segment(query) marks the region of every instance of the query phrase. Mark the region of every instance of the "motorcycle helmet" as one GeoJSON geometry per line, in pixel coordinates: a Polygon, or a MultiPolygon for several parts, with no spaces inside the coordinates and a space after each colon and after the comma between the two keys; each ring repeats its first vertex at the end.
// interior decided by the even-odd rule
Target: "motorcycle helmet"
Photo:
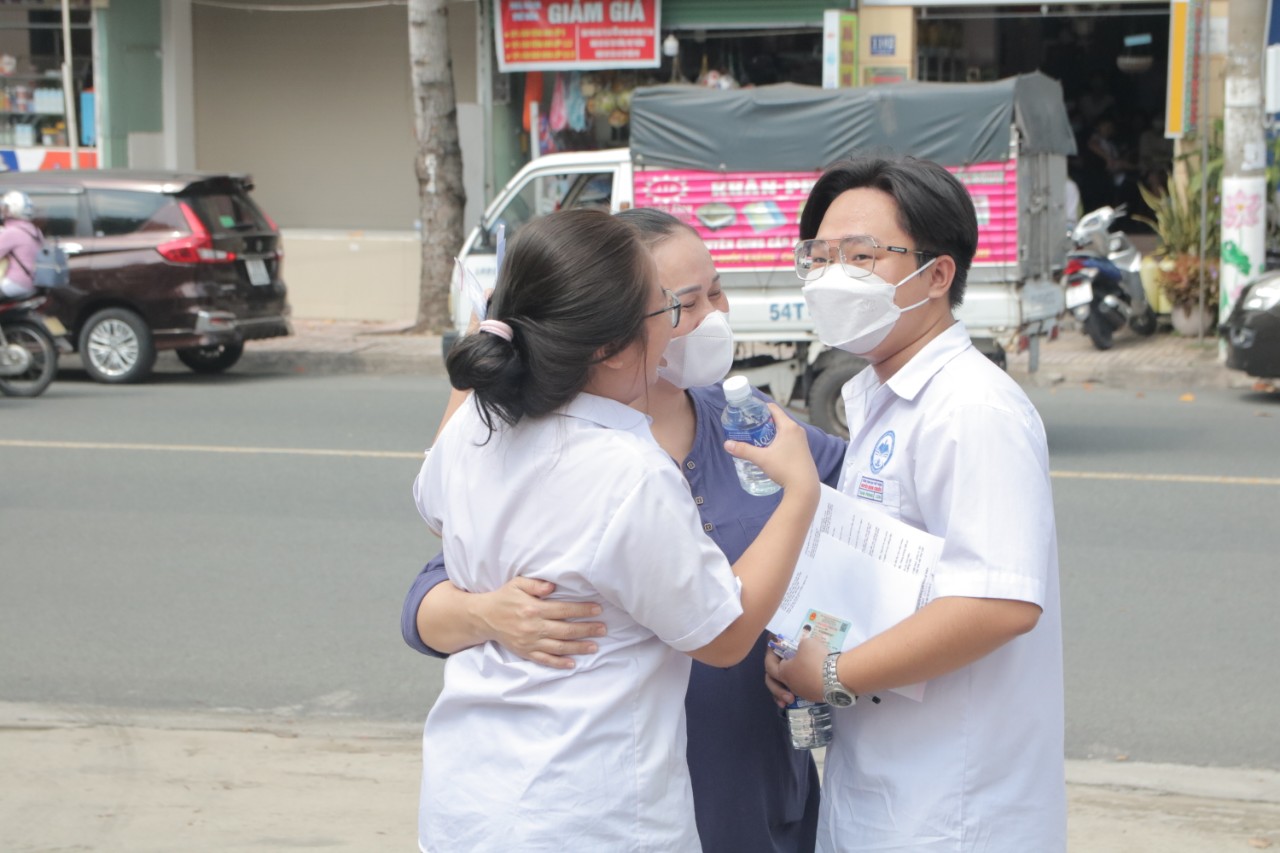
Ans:
{"type": "Polygon", "coordinates": [[[0,211],[5,219],[14,219],[30,221],[34,218],[34,207],[30,198],[26,193],[18,190],[11,190],[3,195],[0,199],[0,211]]]}

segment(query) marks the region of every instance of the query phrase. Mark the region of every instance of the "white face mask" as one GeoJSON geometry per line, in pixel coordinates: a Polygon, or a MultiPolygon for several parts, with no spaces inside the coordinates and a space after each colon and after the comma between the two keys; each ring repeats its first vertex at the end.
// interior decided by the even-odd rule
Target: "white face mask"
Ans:
{"type": "Polygon", "coordinates": [[[688,334],[672,338],[663,353],[663,361],[657,369],[659,377],[681,389],[717,384],[726,376],[732,365],[734,350],[734,341],[726,312],[714,311],[705,316],[699,325],[688,334]]]}
{"type": "Polygon", "coordinates": [[[829,265],[820,278],[805,284],[802,291],[819,338],[825,345],[859,355],[869,353],[889,335],[901,314],[928,303],[929,297],[902,309],[894,303],[895,289],[927,269],[935,262],[935,257],[894,285],[884,281],[873,273],[863,278],[851,278],[838,263],[829,265]]]}

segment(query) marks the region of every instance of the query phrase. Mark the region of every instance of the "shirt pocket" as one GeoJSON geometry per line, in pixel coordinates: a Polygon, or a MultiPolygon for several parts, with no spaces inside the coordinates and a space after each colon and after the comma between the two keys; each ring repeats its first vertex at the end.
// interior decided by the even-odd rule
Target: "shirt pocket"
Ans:
{"type": "Polygon", "coordinates": [[[857,473],[848,480],[847,493],[857,500],[878,506],[895,517],[901,517],[902,488],[900,482],[896,479],[873,475],[864,471],[857,473]]]}

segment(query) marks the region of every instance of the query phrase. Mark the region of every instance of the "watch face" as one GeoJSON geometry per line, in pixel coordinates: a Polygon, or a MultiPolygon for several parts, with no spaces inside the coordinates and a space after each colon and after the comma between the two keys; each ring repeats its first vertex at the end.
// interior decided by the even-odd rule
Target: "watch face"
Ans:
{"type": "Polygon", "coordinates": [[[836,691],[827,694],[826,699],[828,704],[840,708],[848,707],[854,704],[854,698],[852,695],[842,691],[836,691]]]}

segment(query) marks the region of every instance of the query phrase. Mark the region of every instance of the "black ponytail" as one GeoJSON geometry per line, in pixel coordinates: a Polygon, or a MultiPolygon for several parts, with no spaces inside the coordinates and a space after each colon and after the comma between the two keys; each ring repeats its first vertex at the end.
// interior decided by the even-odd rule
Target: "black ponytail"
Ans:
{"type": "Polygon", "coordinates": [[[653,295],[655,270],[636,227],[606,213],[586,208],[557,212],[525,225],[510,243],[489,308],[488,318],[506,323],[512,330],[512,340],[484,331],[466,336],[455,344],[445,363],[453,387],[472,390],[483,422],[492,432],[500,422],[513,426],[523,418],[544,416],[567,403],[585,388],[593,365],[644,338],[644,312],[653,295]]]}

